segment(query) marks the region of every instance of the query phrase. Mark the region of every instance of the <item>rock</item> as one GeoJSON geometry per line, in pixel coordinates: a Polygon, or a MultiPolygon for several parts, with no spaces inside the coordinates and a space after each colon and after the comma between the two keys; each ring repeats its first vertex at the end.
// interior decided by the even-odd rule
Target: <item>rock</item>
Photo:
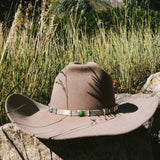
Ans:
{"type": "Polygon", "coordinates": [[[95,0],[90,0],[89,2],[93,8],[97,11],[107,10],[108,9],[112,7],[114,8],[117,7],[123,7],[124,5],[123,0],[97,0],[99,1],[95,0]]]}
{"type": "Polygon", "coordinates": [[[105,1],[113,7],[123,6],[124,5],[123,0],[103,0],[101,1],[105,1]]]}
{"type": "MultiPolygon", "coordinates": [[[[157,148],[158,149],[160,150],[160,72],[156,72],[158,73],[153,74],[148,77],[146,82],[142,88],[141,90],[143,93],[147,93],[150,92],[158,96],[159,98],[159,105],[157,110],[152,118],[154,121],[152,122],[154,122],[152,126],[149,130],[149,134],[150,133],[152,137],[153,150],[154,152],[157,148]]],[[[156,152],[155,153],[155,157],[160,157],[160,153],[156,152]]],[[[149,124],[147,123],[151,123],[149,122],[149,121],[145,123],[147,124],[144,124],[145,128],[149,124]]]]}
{"type": "Polygon", "coordinates": [[[36,138],[29,135],[23,132],[17,128],[14,124],[10,123],[0,127],[0,159],[5,160],[52,160],[61,160],[61,158],[54,153],[36,138]]]}
{"type": "Polygon", "coordinates": [[[152,150],[152,139],[150,135],[143,127],[138,128],[138,129],[127,134],[115,136],[94,137],[86,138],[82,138],[76,139],[55,141],[51,140],[38,139],[27,134],[18,129],[13,123],[9,123],[0,127],[0,159],[5,160],[63,160],[61,159],[68,160],[107,160],[116,160],[114,159],[123,160],[151,160],[155,159],[155,155],[160,151],[154,153],[152,150]]]}
{"type": "Polygon", "coordinates": [[[141,91],[144,92],[152,92],[160,97],[160,72],[153,74],[148,77],[146,82],[142,88],[141,91]]]}

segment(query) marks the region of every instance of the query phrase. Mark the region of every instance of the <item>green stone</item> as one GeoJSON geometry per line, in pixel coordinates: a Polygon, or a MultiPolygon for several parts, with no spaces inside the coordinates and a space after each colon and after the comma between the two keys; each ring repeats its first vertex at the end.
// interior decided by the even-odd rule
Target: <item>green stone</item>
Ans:
{"type": "Polygon", "coordinates": [[[78,116],[83,116],[83,111],[81,110],[78,111],[78,116]]]}
{"type": "Polygon", "coordinates": [[[52,107],[49,107],[49,112],[52,112],[52,107]]]}

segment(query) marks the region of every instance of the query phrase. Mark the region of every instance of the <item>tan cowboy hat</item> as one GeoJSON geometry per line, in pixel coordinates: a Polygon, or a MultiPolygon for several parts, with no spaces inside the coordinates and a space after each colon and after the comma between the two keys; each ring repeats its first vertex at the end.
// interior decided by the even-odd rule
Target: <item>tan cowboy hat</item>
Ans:
{"type": "Polygon", "coordinates": [[[110,76],[94,62],[90,62],[86,64],[80,64],[76,62],[72,62],[61,71],[56,78],[54,84],[50,102],[48,106],[39,103],[19,94],[13,94],[8,97],[5,104],[6,110],[11,121],[17,125],[21,129],[30,134],[40,138],[49,139],[70,139],[74,138],[95,136],[114,135],[123,134],[131,131],[137,128],[151,118],[158,106],[158,100],[157,96],[149,94],[140,94],[130,95],[118,94],[114,95],[113,91],[112,80],[110,76]]]}

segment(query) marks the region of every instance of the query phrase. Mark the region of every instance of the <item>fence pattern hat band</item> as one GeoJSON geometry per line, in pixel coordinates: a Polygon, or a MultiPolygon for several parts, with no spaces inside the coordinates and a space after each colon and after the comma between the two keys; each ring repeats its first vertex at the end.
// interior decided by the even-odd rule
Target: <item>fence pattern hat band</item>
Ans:
{"type": "Polygon", "coordinates": [[[118,103],[116,106],[110,108],[106,108],[98,110],[67,110],[54,108],[49,106],[49,112],[52,113],[64,115],[75,116],[96,116],[110,114],[115,113],[118,109],[118,105],[119,107],[118,103]]]}

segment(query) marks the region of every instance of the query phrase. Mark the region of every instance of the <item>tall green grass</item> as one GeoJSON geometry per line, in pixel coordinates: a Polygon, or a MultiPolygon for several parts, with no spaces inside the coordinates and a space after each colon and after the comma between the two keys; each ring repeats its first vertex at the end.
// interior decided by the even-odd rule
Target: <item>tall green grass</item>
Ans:
{"type": "MultiPolygon", "coordinates": [[[[23,94],[35,100],[45,104],[49,103],[51,93],[55,77],[70,61],[78,61],[82,63],[86,63],[89,61],[93,61],[97,63],[106,71],[111,75],[112,79],[116,80],[116,83],[114,87],[115,92],[122,92],[137,93],[140,89],[149,75],[159,70],[160,54],[160,33],[158,30],[153,32],[148,24],[135,29],[134,26],[130,29],[125,26],[120,24],[116,26],[118,32],[112,29],[106,31],[103,24],[99,19],[97,22],[98,30],[93,34],[88,35],[85,31],[80,28],[77,21],[75,21],[75,17],[70,16],[69,20],[63,27],[64,30],[63,35],[57,33],[57,27],[61,25],[60,22],[56,23],[54,22],[55,15],[50,16],[50,18],[47,18],[43,15],[35,26],[34,20],[25,19],[20,11],[17,11],[12,27],[8,30],[3,30],[0,25],[0,96],[0,112],[4,112],[4,103],[7,96],[14,92],[23,94]]],[[[5,116],[3,116],[0,123],[2,124],[7,121],[5,116]]]]}

